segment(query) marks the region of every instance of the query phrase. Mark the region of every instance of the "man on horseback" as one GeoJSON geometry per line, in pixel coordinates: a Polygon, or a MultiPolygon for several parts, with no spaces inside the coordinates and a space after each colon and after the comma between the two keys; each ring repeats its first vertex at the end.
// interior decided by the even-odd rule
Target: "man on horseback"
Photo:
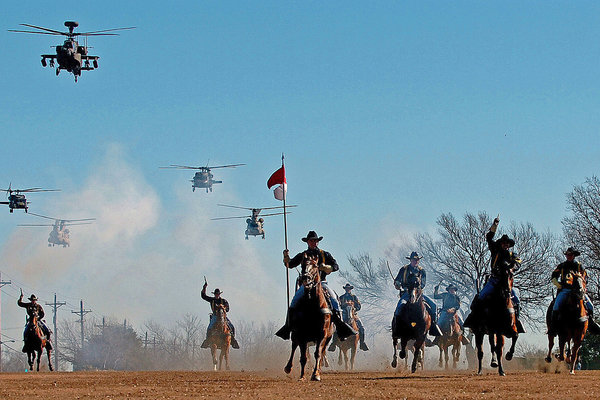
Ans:
{"type": "MultiPolygon", "coordinates": [[[[29,321],[37,314],[38,324],[44,334],[47,338],[46,349],[51,350],[52,348],[51,337],[51,332],[42,320],[45,315],[43,308],[37,301],[37,297],[33,294],[27,299],[31,301],[28,304],[22,301],[23,297],[23,293],[22,290],[20,296],[17,302],[18,306],[26,308],[28,316],[28,321],[25,327],[23,335],[24,339],[26,334],[29,321]]],[[[26,352],[25,346],[22,351],[26,352]]]]}
{"type": "MultiPolygon", "coordinates": [[[[228,301],[221,297],[221,291],[217,288],[213,291],[214,297],[207,296],[206,294],[207,282],[205,282],[202,289],[201,294],[203,299],[210,303],[211,309],[210,321],[207,329],[206,338],[200,348],[207,348],[210,346],[209,342],[209,338],[213,333],[213,329],[217,321],[217,307],[223,306],[226,312],[229,312],[229,305],[228,301]]],[[[235,337],[235,329],[228,317],[227,319],[227,324],[231,333],[231,346],[235,349],[239,349],[239,345],[235,337]]]]}
{"type": "MultiPolygon", "coordinates": [[[[368,351],[369,350],[364,340],[365,338],[365,334],[364,327],[358,315],[358,311],[362,308],[358,297],[351,292],[354,287],[348,283],[343,287],[346,293],[342,295],[339,299],[341,304],[352,301],[354,305],[354,311],[355,309],[354,317],[359,330],[360,349],[364,351],[368,351]]],[[[336,346],[336,341],[337,333],[334,333],[334,337],[331,342],[329,349],[329,351],[334,351],[336,346]]]]}
{"type": "MultiPolygon", "coordinates": [[[[548,334],[553,336],[556,335],[556,327],[560,308],[571,292],[573,281],[573,274],[581,274],[584,280],[587,281],[587,272],[580,262],[575,261],[575,257],[579,256],[581,253],[570,246],[564,253],[566,261],[558,265],[553,272],[551,276],[552,282],[558,289],[556,299],[550,305],[549,312],[551,308],[551,321],[548,334]]],[[[593,316],[594,311],[592,302],[587,294],[585,294],[584,303],[588,316],[588,329],[590,333],[596,334],[600,334],[600,326],[594,321],[593,316]]]]}
{"type": "MultiPolygon", "coordinates": [[[[446,292],[439,294],[439,288],[440,284],[436,285],[434,289],[434,299],[442,299],[442,312],[439,319],[439,325],[442,327],[451,322],[451,318],[455,315],[457,316],[460,327],[462,332],[464,324],[460,310],[461,303],[460,298],[457,294],[458,288],[452,283],[446,287],[446,292]]],[[[462,340],[463,344],[469,344],[469,341],[464,335],[462,340]]]]}
{"type": "MultiPolygon", "coordinates": [[[[284,250],[284,256],[283,263],[290,269],[299,266],[305,258],[317,257],[319,266],[321,285],[324,290],[327,301],[329,306],[332,311],[332,320],[336,327],[336,331],[339,339],[343,341],[348,337],[357,334],[351,327],[342,320],[337,296],[333,290],[329,288],[326,279],[328,274],[339,270],[339,266],[330,253],[319,249],[318,244],[324,238],[318,236],[315,231],[309,231],[306,237],[301,239],[308,244],[308,249],[303,252],[299,253],[291,259],[289,257],[289,250],[284,250]]],[[[303,296],[304,292],[304,287],[300,286],[296,292],[291,302],[285,325],[275,334],[285,340],[290,339],[291,328],[289,322],[289,315],[303,296]]],[[[303,264],[301,273],[305,273],[303,264]]]]}
{"type": "MultiPolygon", "coordinates": [[[[395,288],[400,291],[400,297],[393,317],[399,317],[403,308],[409,300],[410,295],[408,291],[409,284],[412,280],[412,276],[420,276],[421,282],[421,290],[426,286],[426,271],[418,264],[421,258],[418,253],[413,251],[409,257],[405,258],[410,260],[410,264],[402,267],[394,280],[395,288]]],[[[431,317],[431,328],[430,326],[429,334],[433,336],[441,336],[442,334],[441,330],[436,322],[437,318],[437,308],[435,303],[427,296],[423,293],[423,298],[427,305],[427,310],[431,317]]]]}
{"type": "MultiPolygon", "coordinates": [[[[500,281],[500,274],[502,269],[517,269],[521,261],[518,256],[509,249],[515,245],[515,241],[505,234],[499,239],[495,241],[493,239],[499,223],[499,218],[495,218],[491,227],[486,235],[486,239],[491,255],[491,276],[478,295],[473,300],[471,307],[472,311],[463,325],[472,329],[479,318],[486,300],[488,300],[491,294],[495,291],[497,286],[500,281]]],[[[516,326],[519,333],[525,332],[522,324],[519,319],[520,309],[520,301],[513,287],[511,290],[511,298],[515,312],[516,326]]]]}

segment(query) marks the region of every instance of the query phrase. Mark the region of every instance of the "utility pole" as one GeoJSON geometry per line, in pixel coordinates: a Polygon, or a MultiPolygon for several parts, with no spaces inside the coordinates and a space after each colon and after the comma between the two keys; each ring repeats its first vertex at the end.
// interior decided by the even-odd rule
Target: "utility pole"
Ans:
{"type": "Polygon", "coordinates": [[[1,271],[0,273],[0,372],[2,372],[2,349],[1,342],[2,344],[1,327],[1,288],[6,285],[11,284],[11,281],[2,281],[1,276],[1,271]]]}
{"type": "Polygon", "coordinates": [[[54,338],[55,342],[54,343],[54,360],[55,358],[54,364],[57,371],[59,370],[59,364],[58,357],[59,349],[58,342],[57,319],[57,309],[61,306],[66,305],[66,302],[57,302],[57,296],[55,292],[54,299],[53,303],[46,302],[45,304],[53,307],[53,314],[54,338]]]}
{"type": "Polygon", "coordinates": [[[92,311],[90,310],[85,310],[83,306],[83,300],[81,300],[80,303],[80,311],[71,311],[71,312],[80,316],[81,336],[81,348],[83,354],[84,340],[84,316],[88,313],[92,311]]]}

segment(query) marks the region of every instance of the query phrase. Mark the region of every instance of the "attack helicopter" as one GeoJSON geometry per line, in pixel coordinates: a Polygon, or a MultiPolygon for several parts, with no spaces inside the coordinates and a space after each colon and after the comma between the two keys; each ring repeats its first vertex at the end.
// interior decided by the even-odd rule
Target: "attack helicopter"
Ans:
{"type": "Polygon", "coordinates": [[[64,219],[54,218],[32,213],[28,214],[47,219],[54,220],[54,224],[20,224],[16,226],[25,227],[40,227],[51,226],[53,228],[49,235],[48,242],[48,247],[53,247],[56,245],[66,247],[70,246],[70,231],[67,226],[91,224],[95,219],[96,218],[76,219],[64,219]]]}
{"type": "Polygon", "coordinates": [[[215,184],[222,183],[222,181],[213,180],[213,175],[211,172],[212,169],[223,168],[234,168],[234,167],[246,165],[247,164],[231,164],[233,165],[213,166],[197,167],[191,166],[175,165],[171,165],[164,167],[158,167],[164,169],[187,169],[198,170],[190,181],[192,184],[192,191],[194,192],[196,188],[202,188],[206,189],[206,192],[212,192],[212,185],[215,184]]]}
{"type": "Polygon", "coordinates": [[[60,191],[60,189],[44,189],[40,188],[18,189],[12,189],[10,183],[8,189],[0,189],[0,191],[5,191],[8,195],[8,202],[0,202],[0,204],[5,204],[9,206],[10,213],[13,213],[13,209],[24,209],[26,214],[28,211],[28,207],[29,203],[23,193],[50,192],[60,191]]]}
{"type": "Polygon", "coordinates": [[[98,68],[98,62],[99,56],[88,55],[87,36],[118,36],[118,33],[106,33],[122,30],[136,29],[131,27],[108,29],[90,32],[74,32],[74,29],[79,26],[78,22],[72,21],[65,21],[64,25],[68,28],[68,32],[63,32],[38,26],[27,24],[19,24],[27,27],[40,30],[40,31],[17,30],[11,29],[10,32],[52,35],[62,35],[67,37],[62,46],[58,44],[55,48],[57,54],[42,54],[41,64],[45,68],[48,64],[52,69],[55,65],[55,59],[58,63],[56,70],[57,77],[61,70],[66,70],[73,74],[76,82],[81,75],[81,71],[89,71],[98,68]],[[74,38],[78,36],[85,37],[85,45],[80,45],[74,38]]]}
{"type": "MultiPolygon", "coordinates": [[[[282,206],[272,207],[254,208],[234,206],[221,204],[216,204],[219,206],[239,209],[250,210],[252,214],[249,216],[239,216],[227,217],[213,218],[210,220],[220,220],[231,219],[246,218],[247,227],[245,233],[245,239],[248,240],[250,236],[261,236],[265,240],[265,232],[263,226],[264,221],[263,217],[279,215],[283,215],[284,213],[280,212],[267,214],[260,214],[262,210],[282,209],[282,206]]],[[[290,205],[286,207],[296,207],[296,205],[290,205]]],[[[286,211],[285,215],[291,213],[286,211]]]]}

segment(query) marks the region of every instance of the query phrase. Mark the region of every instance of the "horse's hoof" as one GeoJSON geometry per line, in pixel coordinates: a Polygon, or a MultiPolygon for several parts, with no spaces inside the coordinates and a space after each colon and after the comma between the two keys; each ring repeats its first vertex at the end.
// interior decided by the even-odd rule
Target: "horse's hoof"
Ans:
{"type": "Polygon", "coordinates": [[[399,353],[399,357],[402,359],[404,359],[406,356],[406,352],[403,350],[402,349],[399,353]]]}
{"type": "Polygon", "coordinates": [[[321,380],[320,375],[314,375],[311,377],[311,381],[316,381],[320,382],[321,380]]]}
{"type": "Polygon", "coordinates": [[[570,373],[569,371],[570,375],[574,375],[575,374],[574,371],[570,371],[570,373]]]}
{"type": "Polygon", "coordinates": [[[478,370],[477,375],[482,376],[480,375],[484,375],[483,374],[482,370],[478,370]]]}
{"type": "Polygon", "coordinates": [[[392,368],[396,368],[397,364],[397,362],[398,361],[394,360],[391,362],[391,366],[392,368]]]}
{"type": "Polygon", "coordinates": [[[505,355],[505,359],[508,361],[511,361],[513,357],[513,353],[509,352],[505,355]]]}
{"type": "Polygon", "coordinates": [[[50,371],[53,371],[53,367],[51,364],[48,366],[50,371]]]}
{"type": "Polygon", "coordinates": [[[549,356],[548,355],[545,359],[545,360],[547,363],[551,363],[552,362],[552,358],[549,356]]]}
{"type": "Polygon", "coordinates": [[[498,366],[498,365],[497,361],[493,360],[492,360],[491,364],[490,364],[492,368],[497,368],[498,366]]]}
{"type": "Polygon", "coordinates": [[[506,376],[505,372],[503,371],[499,371],[499,375],[502,376],[506,376]]]}
{"type": "Polygon", "coordinates": [[[411,373],[415,373],[417,368],[415,367],[411,367],[411,373]]]}
{"type": "Polygon", "coordinates": [[[290,374],[292,370],[292,367],[290,366],[286,366],[285,368],[284,366],[284,371],[286,374],[290,374]]]}

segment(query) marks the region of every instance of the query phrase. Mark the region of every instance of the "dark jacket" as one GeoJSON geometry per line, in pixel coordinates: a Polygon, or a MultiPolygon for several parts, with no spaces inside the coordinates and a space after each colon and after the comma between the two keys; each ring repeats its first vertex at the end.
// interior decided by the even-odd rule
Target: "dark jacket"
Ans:
{"type": "Polygon", "coordinates": [[[500,268],[515,268],[520,261],[517,256],[513,254],[513,252],[508,249],[503,249],[500,242],[492,240],[496,232],[489,231],[486,235],[486,239],[491,255],[490,259],[491,271],[492,275],[497,275],[500,268]]]}
{"type": "Polygon", "coordinates": [[[353,301],[355,311],[359,311],[361,309],[361,305],[359,300],[358,300],[357,296],[351,293],[345,293],[339,297],[339,299],[341,304],[348,301],[353,301]]]}
{"type": "Polygon", "coordinates": [[[454,308],[458,311],[460,308],[460,299],[458,295],[447,292],[439,294],[437,288],[434,293],[434,299],[442,299],[442,310],[446,310],[454,308]]]}
{"type": "Polygon", "coordinates": [[[409,277],[412,275],[421,275],[421,288],[423,289],[426,284],[426,272],[422,267],[418,266],[415,268],[412,267],[410,263],[409,265],[404,266],[400,269],[398,274],[394,281],[395,285],[400,286],[403,290],[407,290],[408,288],[409,277]]]}
{"type": "Polygon", "coordinates": [[[206,294],[206,289],[204,286],[201,293],[201,297],[205,300],[210,303],[211,309],[212,312],[215,313],[216,306],[223,305],[224,305],[226,313],[227,312],[229,312],[229,305],[227,301],[223,298],[219,298],[208,296],[206,294]]]}
{"type": "MultiPolygon", "coordinates": [[[[336,260],[332,256],[329,252],[318,249],[320,248],[311,249],[310,248],[300,253],[299,253],[290,260],[289,264],[289,268],[294,268],[302,264],[305,253],[307,257],[318,257],[319,264],[323,264],[328,265],[332,267],[332,272],[338,271],[339,267],[336,260]]],[[[326,281],[327,273],[320,271],[320,277],[321,281],[326,281]]],[[[306,273],[304,265],[302,266],[302,273],[306,273]]]]}
{"type": "Polygon", "coordinates": [[[553,272],[551,278],[554,279],[558,279],[561,284],[564,288],[571,288],[573,283],[573,279],[571,273],[581,273],[585,281],[587,281],[587,273],[583,267],[580,262],[574,261],[565,261],[557,266],[553,272]]]}
{"type": "Polygon", "coordinates": [[[26,303],[18,299],[17,304],[21,307],[26,308],[27,312],[29,318],[31,318],[35,312],[37,312],[38,318],[38,320],[44,319],[45,313],[42,306],[38,303],[26,303]]]}

